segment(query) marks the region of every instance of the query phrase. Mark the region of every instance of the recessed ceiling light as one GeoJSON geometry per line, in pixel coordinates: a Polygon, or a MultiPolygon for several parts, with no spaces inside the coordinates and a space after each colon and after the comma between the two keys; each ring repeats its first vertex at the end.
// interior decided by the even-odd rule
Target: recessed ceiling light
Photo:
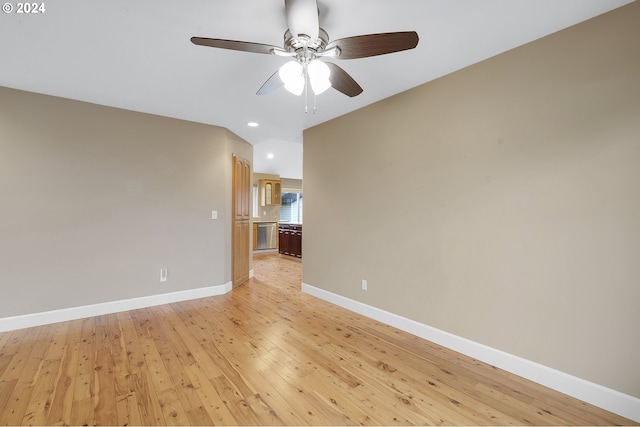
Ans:
{"type": "Polygon", "coordinates": [[[257,127],[260,125],[256,122],[249,122],[248,121],[247,126],[252,127],[257,127]]]}
{"type": "Polygon", "coordinates": [[[272,159],[274,158],[274,154],[272,153],[268,153],[267,156],[268,159],[272,159]]]}

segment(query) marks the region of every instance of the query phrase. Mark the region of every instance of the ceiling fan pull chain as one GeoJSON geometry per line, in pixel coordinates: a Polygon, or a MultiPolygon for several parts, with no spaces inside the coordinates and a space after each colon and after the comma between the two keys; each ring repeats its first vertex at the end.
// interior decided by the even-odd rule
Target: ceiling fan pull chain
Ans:
{"type": "Polygon", "coordinates": [[[304,92],[305,94],[305,114],[309,113],[308,112],[308,90],[309,82],[306,64],[305,63],[303,71],[305,82],[304,92]]]}
{"type": "Polygon", "coordinates": [[[316,114],[317,112],[316,99],[317,97],[314,91],[313,96],[313,114],[316,114]]]}

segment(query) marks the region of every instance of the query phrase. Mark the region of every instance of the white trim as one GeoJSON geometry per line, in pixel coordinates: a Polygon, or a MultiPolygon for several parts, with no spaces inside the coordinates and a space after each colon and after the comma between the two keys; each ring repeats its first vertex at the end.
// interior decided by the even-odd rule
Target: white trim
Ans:
{"type": "Polygon", "coordinates": [[[95,304],[37,313],[0,318],[0,332],[4,332],[19,329],[66,321],[136,309],[206,297],[227,294],[232,288],[232,282],[220,285],[161,294],[116,301],[95,304]]]}
{"type": "Polygon", "coordinates": [[[394,327],[507,371],[555,390],[635,421],[640,423],[640,399],[528,360],[409,319],[328,291],[303,283],[302,292],[335,304],[344,308],[394,327]]]}

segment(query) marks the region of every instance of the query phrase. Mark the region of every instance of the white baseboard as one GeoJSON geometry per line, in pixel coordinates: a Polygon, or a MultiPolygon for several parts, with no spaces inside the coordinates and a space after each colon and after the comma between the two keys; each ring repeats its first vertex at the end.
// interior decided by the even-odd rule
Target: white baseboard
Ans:
{"type": "Polygon", "coordinates": [[[304,283],[301,288],[303,292],[417,336],[530,380],[555,390],[635,421],[640,423],[640,399],[522,358],[452,334],[412,320],[342,296],[304,283]]]}
{"type": "Polygon", "coordinates": [[[129,299],[95,304],[37,313],[0,318],[0,332],[4,332],[19,329],[66,321],[136,309],[206,297],[227,294],[232,288],[232,282],[220,285],[141,297],[129,299]]]}

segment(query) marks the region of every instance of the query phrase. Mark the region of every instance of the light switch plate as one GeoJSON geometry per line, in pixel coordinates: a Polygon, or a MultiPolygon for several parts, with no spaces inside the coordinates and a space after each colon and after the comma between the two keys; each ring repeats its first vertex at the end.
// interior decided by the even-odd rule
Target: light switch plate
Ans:
{"type": "Polygon", "coordinates": [[[216,218],[217,220],[218,214],[217,216],[217,211],[212,211],[211,214],[211,219],[215,220],[216,218]]]}

